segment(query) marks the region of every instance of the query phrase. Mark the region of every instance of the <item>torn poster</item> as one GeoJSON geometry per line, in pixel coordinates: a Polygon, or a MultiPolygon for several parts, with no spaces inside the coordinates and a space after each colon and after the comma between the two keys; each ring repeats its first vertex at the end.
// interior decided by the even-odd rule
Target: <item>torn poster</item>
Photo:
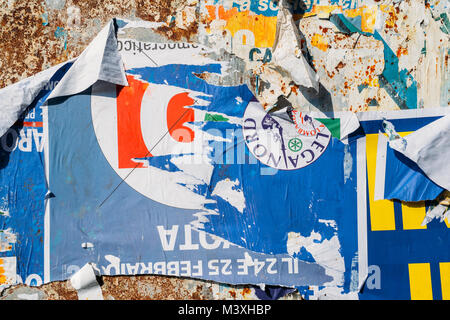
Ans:
{"type": "MultiPolygon", "coordinates": [[[[418,132],[427,125],[441,119],[450,112],[447,108],[428,109],[387,112],[371,112],[357,114],[361,125],[361,130],[355,132],[349,140],[356,138],[364,143],[366,148],[368,197],[367,202],[367,231],[368,277],[358,299],[399,299],[403,300],[416,299],[448,299],[450,295],[449,281],[450,253],[448,249],[448,244],[450,240],[449,221],[441,222],[436,218],[426,225],[422,224],[430,205],[429,201],[410,202],[395,200],[375,200],[376,187],[375,183],[380,173],[377,153],[386,151],[384,141],[385,136],[381,133],[384,118],[393,125],[400,136],[404,136],[410,132],[418,132]]],[[[381,178],[390,181],[388,174],[389,166],[398,160],[390,159],[388,154],[386,162],[386,173],[382,174],[381,178]]],[[[398,166],[405,174],[413,179],[419,179],[416,174],[409,172],[410,168],[406,168],[398,166]]],[[[404,188],[409,189],[421,188],[413,182],[405,181],[404,188]]],[[[412,190],[408,192],[419,198],[423,196],[420,190],[412,190]]],[[[423,187],[430,188],[425,183],[423,187]]],[[[358,198],[360,194],[358,189],[358,198]]]]}
{"type": "Polygon", "coordinates": [[[439,186],[429,179],[425,173],[419,168],[417,164],[399,152],[390,147],[388,138],[380,132],[378,139],[376,166],[376,175],[374,200],[389,199],[395,199],[409,202],[429,200],[434,200],[444,189],[439,186]]]}
{"type": "MultiPolygon", "coordinates": [[[[356,143],[357,161],[356,159],[357,171],[358,227],[365,229],[358,232],[358,255],[367,255],[367,275],[360,290],[350,290],[347,294],[330,286],[326,287],[316,286],[298,287],[299,292],[307,299],[338,299],[385,300],[448,299],[450,295],[449,281],[450,255],[447,249],[450,240],[449,221],[442,223],[437,218],[424,225],[423,223],[430,205],[429,201],[410,202],[395,200],[376,200],[376,181],[389,178],[385,177],[386,173],[379,169],[380,153],[386,155],[386,137],[381,132],[383,128],[383,121],[387,120],[394,126],[400,136],[419,129],[447,115],[450,111],[444,107],[425,110],[418,110],[357,113],[361,128],[349,135],[348,142],[350,146],[356,143]]],[[[402,188],[411,189],[409,194],[421,196],[420,190],[414,190],[418,185],[406,183],[402,188]]],[[[381,164],[395,165],[395,160],[388,161],[381,164]]]]}
{"type": "Polygon", "coordinates": [[[390,141],[390,146],[405,156],[415,163],[418,167],[422,169],[428,177],[438,185],[446,190],[450,190],[450,180],[449,175],[450,165],[448,161],[447,150],[450,150],[450,139],[447,138],[450,131],[450,116],[447,115],[407,135],[403,138],[399,137],[390,141]]]}
{"type": "MultiPolygon", "coordinates": [[[[49,95],[73,63],[67,62],[35,76],[33,81],[25,79],[22,83],[27,84],[38,82],[39,86],[25,86],[16,92],[9,87],[1,90],[1,101],[14,101],[7,97],[11,94],[15,97],[16,103],[9,104],[8,109],[2,109],[2,115],[9,114],[10,110],[17,110],[18,114],[12,121],[13,126],[6,127],[0,141],[0,260],[15,259],[13,283],[22,282],[27,284],[38,285],[42,284],[44,263],[43,258],[45,197],[48,192],[44,169],[44,158],[43,154],[45,142],[43,127],[43,104],[49,95]],[[29,96],[21,97],[21,93],[31,90],[38,90],[33,95],[33,99],[30,104],[25,106],[21,114],[16,107],[28,103],[29,96]]],[[[13,89],[20,86],[12,85],[13,89]]]]}
{"type": "MultiPolygon", "coordinates": [[[[346,146],[332,135],[328,128],[316,120],[311,120],[318,130],[316,135],[300,135],[292,122],[272,117],[266,113],[245,85],[219,86],[210,84],[200,77],[204,73],[224,75],[227,62],[211,60],[206,53],[208,49],[200,45],[183,43],[143,43],[128,39],[119,39],[124,43],[128,41],[137,46],[144,45],[142,52],[121,51],[129,85],[124,87],[105,82],[98,82],[81,94],[50,100],[47,111],[48,135],[48,168],[49,188],[54,196],[48,200],[49,221],[47,231],[50,244],[46,273],[48,281],[64,279],[87,262],[94,262],[103,274],[161,274],[193,277],[229,283],[246,283],[290,286],[312,284],[337,287],[344,292],[350,290],[351,277],[358,274],[357,248],[357,213],[355,188],[357,175],[353,170],[345,181],[343,162],[346,146]],[[327,184],[319,178],[325,174],[337,183],[327,184]],[[332,208],[325,202],[328,197],[336,204],[332,208]]],[[[356,159],[355,146],[350,146],[348,152],[356,159]]]]}
{"type": "MultiPolygon", "coordinates": [[[[356,133],[349,134],[361,125],[352,117],[320,119],[298,112],[295,119],[279,117],[264,111],[246,85],[210,83],[203,78],[206,73],[223,79],[230,70],[228,61],[214,58],[208,48],[195,43],[149,42],[123,36],[116,47],[122,59],[112,59],[107,65],[119,71],[113,80],[88,82],[83,92],[49,100],[42,121],[45,132],[43,143],[45,179],[40,197],[47,213],[38,211],[43,228],[34,231],[40,238],[30,249],[14,251],[19,245],[13,240],[31,233],[10,225],[19,222],[21,215],[3,214],[4,229],[17,237],[8,236],[8,257],[19,256],[26,262],[31,250],[36,251],[41,263],[31,275],[28,266],[17,266],[17,272],[31,284],[68,279],[86,263],[93,262],[103,275],[161,274],[205,279],[228,283],[246,283],[320,288],[318,295],[357,297],[360,289],[364,289],[359,298],[408,296],[410,287],[403,283],[401,288],[378,291],[378,265],[387,277],[404,279],[406,260],[393,260],[395,267],[381,257],[386,245],[393,251],[397,243],[407,246],[411,240],[409,236],[377,232],[393,230],[392,223],[401,225],[389,215],[401,206],[403,215],[425,212],[425,205],[418,208],[395,201],[373,199],[376,170],[377,139],[382,119],[362,115],[359,120],[365,123],[356,133]],[[338,139],[350,135],[346,145],[338,139]]],[[[443,115],[430,116],[423,109],[414,113],[392,112],[385,116],[400,132],[413,131],[443,115]]],[[[413,229],[416,220],[402,217],[404,229],[413,229]]],[[[424,229],[431,231],[429,240],[435,240],[434,223],[430,222],[424,229]]],[[[445,270],[448,256],[436,256],[442,265],[440,270],[445,270]]],[[[19,176],[15,185],[22,185],[26,177],[19,176]]],[[[24,205],[26,214],[33,213],[24,205]]],[[[31,190],[20,191],[28,196],[31,190]]]]}
{"type": "MultiPolygon", "coordinates": [[[[142,43],[123,38],[121,43],[145,48],[138,53],[122,51],[127,72],[127,80],[121,77],[121,59],[104,59],[112,34],[111,23],[101,33],[87,49],[75,62],[55,73],[54,89],[41,88],[39,104],[29,106],[33,129],[18,141],[11,128],[2,138],[10,161],[3,171],[6,203],[1,217],[4,227],[2,240],[3,256],[20,257],[15,276],[32,285],[68,278],[87,262],[94,261],[103,274],[163,274],[195,277],[230,283],[262,283],[291,286],[305,284],[332,285],[348,291],[351,276],[359,266],[350,263],[356,254],[356,215],[342,215],[343,211],[356,210],[356,206],[345,206],[345,196],[339,197],[341,204],[331,211],[323,202],[328,190],[317,178],[324,164],[339,183],[345,184],[340,159],[344,157],[344,145],[333,137],[325,126],[313,120],[320,131],[318,137],[298,137],[292,123],[274,119],[266,114],[246,86],[218,86],[209,84],[198,76],[206,72],[223,75],[227,62],[209,59],[200,45],[183,43],[142,43]],[[287,188],[267,202],[265,194],[271,192],[274,184],[284,185],[284,176],[295,181],[302,176],[307,177],[302,185],[287,188]],[[258,131],[264,144],[255,144],[244,136],[242,122],[245,116],[248,123],[258,123],[258,131]],[[32,154],[37,160],[24,159],[28,166],[17,166],[11,160],[13,155],[21,156],[24,148],[34,151],[33,141],[40,144],[32,154]],[[110,70],[119,70],[117,78],[105,79],[100,63],[110,70]],[[288,203],[283,201],[288,194],[300,194],[301,189],[311,190],[302,199],[291,196],[288,203]],[[30,172],[20,173],[29,166],[38,177],[29,184],[30,172]],[[29,198],[15,202],[7,200],[18,194],[29,198]],[[281,225],[274,233],[270,219],[281,225]],[[96,47],[101,59],[86,59],[96,53],[96,47]],[[71,88],[69,79],[82,82],[71,88]],[[17,174],[8,181],[8,169],[17,174]],[[277,216],[279,211],[288,214],[283,220],[277,216]],[[267,234],[267,241],[261,241],[260,233],[267,234]],[[333,253],[331,261],[322,251],[333,253]],[[35,132],[33,128],[43,128],[45,132],[35,132]],[[261,216],[255,217],[256,209],[261,210],[261,216]],[[41,106],[47,98],[48,108],[41,106]],[[30,208],[30,203],[36,203],[36,209],[30,208]],[[93,68],[85,67],[93,61],[93,68]]],[[[247,134],[255,136],[256,127],[246,126],[247,134]]],[[[354,176],[345,186],[350,191],[355,180],[354,176]]],[[[334,196],[345,194],[335,186],[334,196]]]]}
{"type": "Polygon", "coordinates": [[[0,97],[2,111],[0,125],[0,224],[4,230],[0,230],[3,239],[0,257],[17,257],[17,282],[23,282],[29,285],[38,285],[43,284],[45,252],[43,244],[45,235],[45,199],[50,195],[45,174],[44,152],[46,143],[44,132],[45,123],[43,116],[45,111],[44,102],[53,97],[75,94],[86,89],[99,80],[126,85],[121,58],[117,51],[117,41],[115,33],[115,21],[113,20],[104,28],[79,58],[58,65],[6,88],[0,90],[0,97]],[[16,242],[22,245],[16,246],[16,242]]]}
{"type": "Polygon", "coordinates": [[[87,263],[70,278],[70,282],[72,286],[77,292],[79,300],[103,300],[102,291],[99,284],[97,280],[97,275],[98,273],[90,263],[87,263]]]}
{"type": "Polygon", "coordinates": [[[0,257],[0,293],[3,288],[3,287],[17,283],[16,278],[17,261],[16,257],[0,257]]]}

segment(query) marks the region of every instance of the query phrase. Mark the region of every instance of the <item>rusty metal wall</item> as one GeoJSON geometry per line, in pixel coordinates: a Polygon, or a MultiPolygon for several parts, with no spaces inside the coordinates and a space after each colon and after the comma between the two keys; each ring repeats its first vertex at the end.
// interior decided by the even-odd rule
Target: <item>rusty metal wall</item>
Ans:
{"type": "MultiPolygon", "coordinates": [[[[165,22],[190,6],[195,6],[198,1],[167,0],[1,0],[0,5],[0,88],[4,87],[64,61],[77,57],[110,19],[116,17],[132,20],[143,20],[155,22],[165,22]]],[[[334,32],[333,23],[323,18],[323,12],[317,12],[309,17],[298,17],[299,29],[312,57],[312,62],[323,84],[329,90],[332,100],[347,106],[347,110],[355,111],[399,109],[403,108],[386,89],[379,86],[379,76],[385,67],[382,42],[372,37],[355,33],[347,35],[334,32]],[[345,49],[346,57],[340,61],[333,56],[337,49],[345,49]],[[369,50],[372,55],[360,55],[361,50],[369,50]]],[[[416,77],[418,84],[417,99],[418,107],[431,107],[448,105],[448,37],[441,27],[448,28],[448,22],[439,20],[439,13],[433,13],[428,1],[413,0],[397,1],[374,1],[385,5],[384,12],[387,17],[383,31],[391,40],[391,48],[399,60],[400,67],[416,77]],[[427,55],[422,55],[425,36],[427,41],[427,55]]],[[[232,286],[204,281],[161,276],[104,276],[102,289],[105,299],[255,299],[254,289],[243,286],[232,286]]],[[[52,282],[37,288],[19,285],[4,291],[0,299],[36,298],[41,299],[77,299],[76,291],[66,282],[52,282]]],[[[207,24],[208,20],[197,12],[193,12],[195,18],[170,27],[162,26],[154,31],[163,37],[172,40],[196,41],[200,23],[207,24]]],[[[288,299],[301,299],[300,294],[296,293],[284,297],[288,299]]],[[[295,97],[297,91],[294,85],[290,90],[295,97]]]]}

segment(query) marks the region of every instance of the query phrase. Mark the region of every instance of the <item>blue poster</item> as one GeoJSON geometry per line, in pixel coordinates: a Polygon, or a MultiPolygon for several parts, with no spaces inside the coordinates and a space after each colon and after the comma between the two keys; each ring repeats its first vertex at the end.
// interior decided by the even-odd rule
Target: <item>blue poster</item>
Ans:
{"type": "MultiPolygon", "coordinates": [[[[4,277],[4,283],[0,280],[0,285],[10,283],[21,282],[31,285],[39,285],[43,283],[44,253],[44,227],[45,199],[47,192],[47,183],[45,178],[44,159],[44,148],[45,142],[43,128],[44,123],[42,105],[58,82],[73,63],[67,63],[60,67],[44,86],[32,103],[21,117],[0,139],[0,260],[15,262],[7,264],[16,270],[10,270],[10,275],[4,277]]],[[[6,270],[5,266],[1,266],[0,270],[6,270]]]]}
{"type": "MultiPolygon", "coordinates": [[[[448,299],[449,289],[448,284],[449,278],[450,254],[448,246],[450,240],[449,221],[441,222],[437,219],[433,220],[426,225],[421,225],[432,201],[417,201],[422,197],[421,192],[435,188],[424,182],[429,181],[410,162],[392,163],[403,159],[389,150],[386,163],[386,185],[399,175],[392,170],[396,167],[408,177],[413,177],[411,182],[405,182],[403,194],[408,192],[416,197],[414,202],[404,202],[397,200],[384,200],[374,201],[374,181],[371,177],[375,171],[373,159],[377,158],[379,131],[382,131],[382,119],[369,121],[361,121],[361,130],[353,136],[360,138],[364,135],[366,140],[367,170],[367,222],[368,278],[359,295],[359,299],[366,300],[425,300],[432,299],[437,300],[448,299]],[[420,188],[413,179],[423,179],[420,188]]],[[[436,120],[442,115],[427,116],[425,111],[419,117],[416,112],[403,116],[393,113],[392,119],[388,118],[399,134],[415,131],[436,120]]]]}
{"type": "Polygon", "coordinates": [[[356,180],[356,171],[345,169],[343,163],[347,158],[347,167],[356,168],[356,145],[345,145],[333,136],[325,125],[303,114],[304,128],[297,128],[289,117],[267,114],[245,85],[233,86],[212,85],[197,75],[204,72],[222,74],[221,64],[168,64],[160,66],[129,68],[127,72],[129,87],[123,87],[101,82],[81,94],[49,101],[48,113],[49,143],[49,186],[52,196],[49,201],[49,258],[46,262],[48,281],[67,279],[87,262],[94,263],[103,275],[160,274],[198,278],[236,284],[241,283],[293,286],[310,285],[333,286],[345,293],[358,287],[356,180]]]}

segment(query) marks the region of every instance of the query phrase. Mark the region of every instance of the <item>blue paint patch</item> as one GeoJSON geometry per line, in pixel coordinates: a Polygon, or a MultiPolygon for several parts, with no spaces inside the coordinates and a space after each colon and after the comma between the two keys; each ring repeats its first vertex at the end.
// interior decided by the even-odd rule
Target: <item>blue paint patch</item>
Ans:
{"type": "Polygon", "coordinates": [[[49,24],[48,17],[48,13],[46,12],[44,12],[41,17],[42,17],[43,22],[42,23],[43,26],[47,26],[49,24]]]}
{"type": "Polygon", "coordinates": [[[56,32],[55,30],[54,34],[57,39],[62,39],[64,42],[64,49],[67,50],[67,41],[68,35],[67,31],[63,28],[61,27],[57,27],[56,32]]]}
{"type": "Polygon", "coordinates": [[[124,28],[127,24],[128,26],[128,22],[125,21],[117,18],[116,17],[115,21],[119,29],[120,28],[124,28]]]}

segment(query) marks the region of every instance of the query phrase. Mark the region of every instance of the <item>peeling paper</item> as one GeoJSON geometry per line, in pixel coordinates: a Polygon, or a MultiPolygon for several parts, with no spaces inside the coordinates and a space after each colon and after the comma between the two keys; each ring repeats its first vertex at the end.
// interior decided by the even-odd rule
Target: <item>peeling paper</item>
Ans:
{"type": "Polygon", "coordinates": [[[55,73],[69,63],[74,62],[63,79],[61,79],[47,99],[75,94],[83,91],[99,80],[101,80],[124,86],[128,86],[121,57],[117,50],[117,43],[115,33],[115,22],[113,19],[96,37],[77,59],[73,59],[43,71],[33,76],[0,90],[0,137],[16,122],[26,109],[46,86],[55,73]]]}
{"type": "Polygon", "coordinates": [[[273,62],[278,65],[289,73],[291,79],[298,85],[305,87],[313,87],[317,92],[319,89],[318,77],[306,60],[302,53],[301,48],[299,33],[298,29],[286,4],[285,0],[281,0],[279,4],[279,9],[277,19],[277,30],[274,44],[272,50],[273,62]]]}
{"type": "MultiPolygon", "coordinates": [[[[413,269],[421,265],[440,266],[436,268],[430,267],[430,273],[431,279],[438,279],[445,270],[443,262],[450,261],[448,246],[450,234],[448,229],[450,225],[446,219],[444,224],[433,220],[427,225],[421,226],[429,206],[426,201],[410,203],[403,201],[378,200],[374,199],[376,177],[379,173],[377,160],[378,154],[383,146],[389,149],[388,138],[381,133],[383,120],[390,122],[399,137],[405,136],[410,132],[416,132],[448,114],[448,108],[433,108],[429,109],[366,112],[357,114],[361,127],[349,140],[357,139],[359,146],[363,146],[364,163],[358,163],[358,171],[362,169],[367,180],[357,181],[364,183],[364,187],[358,190],[358,200],[360,197],[367,217],[367,235],[366,242],[368,258],[367,276],[362,291],[358,294],[360,300],[403,300],[418,299],[414,290],[423,280],[422,274],[414,276],[413,269]],[[386,141],[380,143],[380,138],[386,141]]],[[[441,299],[440,292],[446,288],[433,283],[433,287],[426,291],[430,298],[441,299]]],[[[408,189],[409,185],[404,183],[403,188],[408,189]]],[[[393,174],[386,170],[386,175],[393,174]]],[[[389,153],[387,158],[389,163],[389,153]]],[[[388,163],[386,169],[390,167],[388,163]]]]}
{"type": "Polygon", "coordinates": [[[68,63],[70,63],[70,61],[58,65],[43,71],[31,77],[22,80],[14,84],[1,89],[0,90],[0,136],[3,136],[8,129],[15,123],[26,109],[33,101],[57,71],[62,67],[68,63]]]}
{"type": "Polygon", "coordinates": [[[360,124],[358,118],[354,112],[346,111],[341,112],[329,113],[328,112],[324,113],[313,111],[311,112],[307,112],[308,115],[317,119],[324,120],[324,119],[333,120],[339,120],[339,138],[342,142],[347,143],[348,136],[360,128],[360,124]]]}
{"type": "Polygon", "coordinates": [[[424,226],[426,225],[434,219],[439,219],[440,222],[444,222],[445,219],[447,219],[447,225],[450,221],[449,222],[448,218],[450,214],[450,210],[448,210],[450,205],[450,192],[446,190],[435,200],[439,202],[436,206],[430,208],[427,212],[425,217],[421,225],[424,226]]]}
{"type": "Polygon", "coordinates": [[[11,228],[9,228],[4,230],[0,230],[0,252],[4,252],[11,251],[13,247],[13,245],[17,242],[17,238],[16,234],[12,232],[11,228]]]}
{"type": "Polygon", "coordinates": [[[96,271],[91,263],[88,263],[83,267],[71,277],[70,282],[71,284],[77,292],[79,300],[103,300],[102,291],[97,280],[96,275],[96,271]]]}
{"type": "MultiPolygon", "coordinates": [[[[313,119],[314,126],[322,128],[318,136],[301,137],[290,119],[276,119],[266,112],[244,84],[212,84],[199,75],[209,74],[225,77],[234,70],[223,56],[218,59],[201,45],[136,41],[129,38],[120,38],[118,47],[127,70],[128,87],[121,88],[109,82],[99,82],[93,85],[90,94],[73,95],[64,100],[50,99],[47,116],[49,143],[46,158],[50,189],[58,196],[49,198],[50,233],[69,228],[63,237],[72,239],[60,242],[49,254],[47,282],[61,279],[82,262],[79,252],[81,243],[95,257],[101,274],[108,275],[157,274],[191,277],[236,284],[246,283],[287,286],[313,284],[339,285],[343,290],[349,290],[349,280],[353,259],[358,248],[355,236],[357,225],[355,193],[342,190],[353,191],[356,183],[355,170],[344,171],[343,164],[345,144],[336,139],[331,139],[331,133],[320,121],[313,119]],[[334,279],[331,271],[327,271],[324,258],[302,251],[298,257],[289,254],[283,239],[289,230],[307,238],[312,230],[323,246],[329,245],[346,265],[334,279]],[[74,224],[67,224],[68,217],[57,213],[69,210],[74,211],[74,220],[83,217],[83,229],[72,229],[74,224]],[[327,186],[317,179],[325,170],[336,178],[337,184],[327,186]],[[75,152],[83,157],[73,157],[61,166],[54,160],[60,153],[71,154],[75,152]],[[247,135],[255,135],[256,125],[263,147],[251,142],[247,135]],[[260,195],[272,193],[276,185],[286,189],[269,198],[260,195]],[[329,196],[340,205],[331,208],[322,200],[329,196]],[[168,130],[179,116],[177,131],[168,130]],[[80,202],[78,191],[68,191],[75,187],[84,191],[80,202]],[[291,226],[290,219],[305,221],[291,226]],[[100,238],[92,238],[91,234],[102,234],[100,238]],[[280,212],[288,219],[278,219],[280,212]],[[274,231],[272,220],[279,224],[274,231]],[[78,179],[87,174],[91,179],[78,179]],[[275,169],[267,174],[267,168],[275,169]]],[[[355,145],[346,148],[348,153],[355,154],[355,145]]],[[[350,156],[347,161],[354,162],[355,156],[350,156]]]]}
{"type": "Polygon", "coordinates": [[[435,121],[416,131],[404,137],[399,137],[391,127],[386,128],[390,140],[389,145],[397,151],[403,154],[419,166],[431,180],[446,190],[450,190],[450,176],[448,173],[450,170],[450,163],[447,156],[450,149],[450,140],[448,136],[450,132],[450,115],[446,115],[440,119],[435,121]]]}
{"type": "Polygon", "coordinates": [[[423,221],[421,225],[421,226],[425,226],[426,225],[434,219],[438,219],[441,221],[439,222],[444,222],[445,219],[447,219],[450,211],[448,211],[448,206],[441,204],[436,205],[434,208],[427,211],[426,216],[423,221]]]}
{"type": "Polygon", "coordinates": [[[128,86],[122,59],[117,49],[117,45],[115,20],[111,20],[109,24],[105,26],[89,45],[76,60],[63,79],[58,84],[48,98],[49,99],[76,94],[85,90],[96,82],[100,80],[123,86],[128,86]]]}
{"type": "Polygon", "coordinates": [[[433,200],[444,190],[429,179],[421,169],[412,161],[390,147],[389,144],[395,141],[403,141],[400,135],[389,133],[391,137],[396,136],[398,139],[389,141],[384,134],[380,133],[378,137],[374,200],[391,199],[395,199],[410,202],[429,200],[433,200]]]}

